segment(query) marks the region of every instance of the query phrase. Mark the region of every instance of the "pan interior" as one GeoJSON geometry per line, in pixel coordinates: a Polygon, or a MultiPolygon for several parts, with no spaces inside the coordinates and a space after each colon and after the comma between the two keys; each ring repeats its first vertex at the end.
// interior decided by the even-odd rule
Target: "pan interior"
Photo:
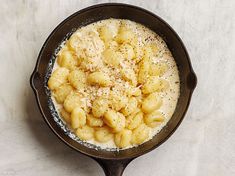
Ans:
{"type": "Polygon", "coordinates": [[[37,96],[39,105],[46,121],[53,131],[67,144],[77,150],[87,155],[100,158],[113,159],[120,159],[136,157],[149,151],[160,145],[163,142],[171,135],[180,123],[183,118],[189,103],[192,91],[188,81],[189,81],[188,77],[192,70],[188,56],[182,43],[175,32],[164,22],[158,17],[142,9],[133,6],[116,4],[108,4],[104,5],[99,5],[88,8],[78,12],[68,18],[59,25],[51,34],[45,43],[40,53],[38,62],[35,70],[39,73],[40,77],[37,84],[37,96]],[[47,86],[47,82],[52,70],[55,59],[55,55],[63,41],[69,37],[76,29],[94,22],[109,18],[126,19],[142,24],[155,32],[163,38],[167,44],[177,64],[179,70],[181,86],[180,87],[180,96],[174,114],[165,127],[156,135],[150,140],[137,147],[119,151],[115,150],[103,150],[91,144],[85,143],[76,138],[76,136],[72,133],[70,131],[59,117],[52,102],[50,92],[47,86]]]}

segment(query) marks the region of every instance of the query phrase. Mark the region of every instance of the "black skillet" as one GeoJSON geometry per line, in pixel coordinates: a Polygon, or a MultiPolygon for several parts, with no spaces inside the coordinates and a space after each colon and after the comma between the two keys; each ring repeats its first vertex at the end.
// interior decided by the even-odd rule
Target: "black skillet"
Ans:
{"type": "Polygon", "coordinates": [[[108,3],[106,4],[100,4],[86,8],[75,13],[66,19],[54,29],[44,44],[39,54],[35,68],[31,76],[31,81],[30,79],[31,86],[35,94],[38,105],[44,119],[55,134],[65,143],[69,146],[78,151],[96,160],[102,167],[107,176],[121,176],[125,168],[133,159],[150,151],[156,148],[170,137],[180,124],[184,117],[189,105],[192,94],[197,82],[196,76],[191,65],[189,56],[184,45],[179,37],[173,29],[164,21],[156,15],[142,8],[126,4],[112,3],[108,3]],[[54,114],[49,106],[50,98],[48,95],[48,90],[46,85],[48,80],[48,72],[50,75],[51,69],[49,65],[54,63],[55,57],[55,51],[64,39],[69,37],[73,31],[82,26],[101,20],[110,18],[125,19],[137,22],[151,29],[161,36],[164,39],[173,55],[178,67],[180,76],[180,95],[175,112],[170,120],[164,128],[151,140],[137,147],[119,151],[107,151],[99,149],[90,148],[70,138],[55,121],[53,118],[54,114]]]}

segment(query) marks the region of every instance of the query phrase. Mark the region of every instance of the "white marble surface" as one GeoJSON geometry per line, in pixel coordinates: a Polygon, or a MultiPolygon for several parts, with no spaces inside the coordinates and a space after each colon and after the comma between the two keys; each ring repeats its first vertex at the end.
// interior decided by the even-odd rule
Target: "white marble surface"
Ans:
{"type": "MultiPolygon", "coordinates": [[[[235,46],[235,0],[229,0],[145,0],[117,1],[138,5],[156,13],[168,22],[180,35],[189,51],[194,69],[198,76],[198,85],[196,89],[188,112],[182,124],[171,138],[157,149],[133,161],[124,172],[124,176],[151,176],[155,175],[164,176],[230,176],[235,175],[235,46]]],[[[101,168],[92,160],[74,151],[62,143],[50,130],[42,119],[36,104],[33,93],[29,85],[29,77],[34,67],[39,50],[49,34],[64,18],[78,10],[91,5],[108,1],[96,0],[79,0],[59,1],[49,0],[45,1],[35,0],[18,0],[12,1],[2,0],[0,7],[0,76],[0,176],[37,176],[41,175],[48,176],[55,175],[59,176],[70,175],[89,176],[104,175],[101,168]]]]}

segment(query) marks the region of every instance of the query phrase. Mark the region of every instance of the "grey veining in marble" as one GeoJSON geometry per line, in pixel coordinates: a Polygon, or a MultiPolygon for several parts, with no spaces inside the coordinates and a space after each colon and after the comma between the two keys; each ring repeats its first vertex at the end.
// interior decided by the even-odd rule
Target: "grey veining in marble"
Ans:
{"type": "MultiPolygon", "coordinates": [[[[134,0],[119,1],[143,7],[157,14],[167,21],[177,32],[184,42],[190,54],[193,66],[198,76],[198,86],[194,94],[189,110],[183,123],[171,138],[157,149],[133,161],[124,172],[124,176],[151,176],[155,175],[164,176],[230,176],[235,175],[235,10],[235,0],[230,0],[134,0]]],[[[104,176],[102,169],[92,160],[74,151],[62,143],[49,129],[42,119],[36,104],[33,93],[29,86],[29,78],[35,64],[38,53],[43,43],[51,31],[65,18],[76,11],[90,5],[105,2],[118,2],[116,1],[94,0],[49,0],[45,1],[35,0],[18,0],[12,1],[2,0],[0,8],[0,85],[0,176],[37,176],[41,175],[48,176],[54,175],[61,176],[67,175],[92,176],[104,176]]]]}

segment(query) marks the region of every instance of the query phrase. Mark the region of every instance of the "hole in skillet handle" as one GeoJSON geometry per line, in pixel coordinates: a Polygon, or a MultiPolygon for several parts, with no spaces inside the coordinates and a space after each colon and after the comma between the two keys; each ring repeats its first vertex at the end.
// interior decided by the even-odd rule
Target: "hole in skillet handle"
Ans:
{"type": "Polygon", "coordinates": [[[102,168],[103,169],[106,176],[122,176],[123,173],[126,167],[134,158],[128,159],[130,158],[126,159],[118,160],[105,159],[93,158],[102,168]]]}
{"type": "Polygon", "coordinates": [[[41,76],[39,72],[38,71],[34,71],[31,76],[30,79],[30,84],[32,88],[34,91],[35,92],[36,92],[40,85],[41,76]]]}

